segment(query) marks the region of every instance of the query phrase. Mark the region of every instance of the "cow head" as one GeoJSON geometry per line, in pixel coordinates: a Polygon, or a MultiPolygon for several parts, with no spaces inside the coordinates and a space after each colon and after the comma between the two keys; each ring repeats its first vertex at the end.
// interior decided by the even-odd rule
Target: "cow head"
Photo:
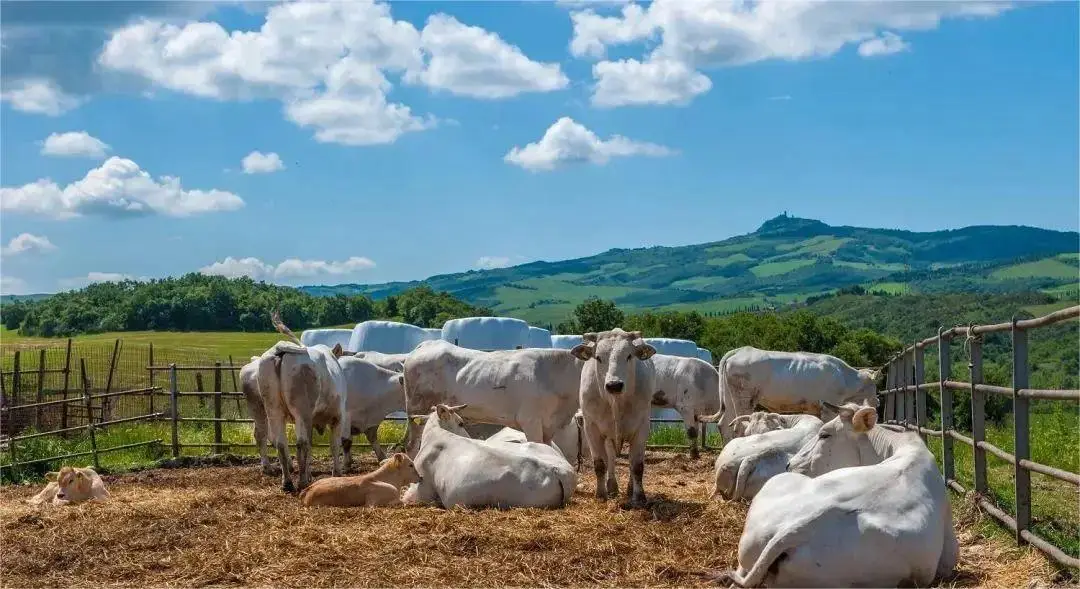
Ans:
{"type": "Polygon", "coordinates": [[[877,423],[877,414],[876,409],[866,404],[861,405],[852,403],[838,406],[826,402],[824,405],[837,413],[836,417],[821,426],[817,436],[810,438],[804,445],[789,461],[787,470],[813,477],[841,468],[865,465],[864,459],[873,453],[864,451],[860,452],[860,447],[869,442],[866,435],[877,423]]]}
{"type": "Polygon", "coordinates": [[[75,502],[87,500],[92,498],[92,487],[94,471],[89,468],[75,468],[68,466],[63,466],[59,472],[49,472],[46,476],[47,480],[56,482],[58,487],[56,499],[64,501],[75,502]]]}
{"type": "Polygon", "coordinates": [[[743,415],[735,418],[728,424],[735,429],[735,435],[739,437],[760,434],[775,430],[784,429],[784,424],[779,414],[762,411],[758,411],[748,415],[743,415]]]}
{"type": "Polygon", "coordinates": [[[404,453],[396,453],[382,462],[379,466],[385,466],[396,474],[399,482],[398,487],[406,486],[412,483],[417,483],[422,481],[422,477],[417,470],[413,461],[404,453]]]}
{"type": "Polygon", "coordinates": [[[432,407],[430,414],[422,416],[416,415],[409,417],[415,420],[426,420],[430,426],[433,418],[438,427],[464,437],[470,437],[464,427],[464,420],[457,412],[467,407],[467,404],[452,406],[448,406],[444,404],[439,404],[432,407]]]}
{"type": "Polygon", "coordinates": [[[880,371],[867,368],[857,370],[860,383],[859,390],[859,396],[868,399],[876,399],[877,393],[877,382],[881,375],[880,371]]]}
{"type": "Polygon", "coordinates": [[[584,333],[583,343],[575,346],[570,353],[582,361],[592,360],[598,363],[598,372],[602,377],[605,391],[614,395],[621,394],[628,385],[632,385],[637,361],[649,360],[656,352],[655,348],[643,341],[639,331],[629,332],[617,328],[613,330],[600,333],[584,333]]]}

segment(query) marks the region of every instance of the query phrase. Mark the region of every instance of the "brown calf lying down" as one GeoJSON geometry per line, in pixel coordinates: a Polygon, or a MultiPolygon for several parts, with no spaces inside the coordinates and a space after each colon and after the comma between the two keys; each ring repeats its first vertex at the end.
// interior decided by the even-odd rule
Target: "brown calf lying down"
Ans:
{"type": "Polygon", "coordinates": [[[384,506],[401,505],[401,488],[421,479],[411,459],[404,453],[397,453],[381,463],[377,469],[364,475],[347,477],[331,477],[318,480],[301,492],[300,499],[305,506],[317,505],[346,507],[357,506],[384,506]]]}
{"type": "Polygon", "coordinates": [[[63,466],[59,472],[50,472],[46,474],[46,478],[49,482],[39,494],[27,501],[31,505],[38,506],[47,504],[57,506],[89,500],[104,500],[109,497],[109,493],[99,475],[91,468],[74,468],[70,466],[63,466]]]}

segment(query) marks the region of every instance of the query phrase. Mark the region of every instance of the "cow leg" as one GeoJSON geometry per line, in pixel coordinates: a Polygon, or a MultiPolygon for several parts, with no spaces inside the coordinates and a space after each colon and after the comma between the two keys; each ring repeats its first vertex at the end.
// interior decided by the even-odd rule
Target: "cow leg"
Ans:
{"type": "Polygon", "coordinates": [[[694,425],[688,425],[686,429],[690,447],[689,450],[689,454],[690,458],[695,460],[699,458],[698,441],[698,428],[694,425]]]}
{"type": "Polygon", "coordinates": [[[520,422],[521,430],[525,435],[527,441],[539,443],[550,443],[550,437],[546,441],[542,424],[537,420],[533,419],[521,424],[520,422]]]}
{"type": "Polygon", "coordinates": [[[632,486],[628,490],[631,505],[641,506],[645,504],[646,499],[643,487],[643,480],[645,449],[649,428],[645,427],[636,435],[631,445],[630,452],[630,474],[632,486]]]}
{"type": "Polygon", "coordinates": [[[311,451],[311,425],[297,418],[294,425],[296,437],[298,470],[299,470],[298,485],[298,490],[302,490],[309,486],[311,477],[310,471],[311,451]]]}
{"type": "Polygon", "coordinates": [[[365,429],[365,436],[369,442],[377,458],[380,462],[386,459],[386,453],[379,443],[378,438],[379,425],[365,429]]]}
{"type": "Polygon", "coordinates": [[[411,458],[415,458],[420,446],[422,431],[422,427],[410,418],[407,422],[407,427],[406,436],[407,440],[406,447],[406,453],[411,458]]]}
{"type": "Polygon", "coordinates": [[[616,459],[617,455],[615,442],[610,438],[606,438],[604,445],[604,449],[606,456],[606,465],[607,469],[606,476],[606,486],[608,495],[613,498],[618,496],[619,492],[616,477],[616,459]]]}
{"type": "Polygon", "coordinates": [[[584,436],[589,446],[593,461],[596,483],[596,498],[600,500],[605,500],[609,497],[603,482],[607,469],[605,459],[605,439],[593,422],[586,420],[584,422],[584,436]]]}
{"type": "Polygon", "coordinates": [[[330,438],[329,442],[332,466],[332,476],[342,476],[342,454],[344,438],[340,422],[330,428],[330,438]]]}
{"type": "Polygon", "coordinates": [[[259,453],[261,469],[264,475],[273,475],[272,470],[270,466],[268,453],[267,442],[268,427],[265,409],[264,409],[261,398],[257,398],[258,392],[249,395],[246,389],[248,413],[253,420],[253,436],[259,453]]]}
{"type": "Polygon", "coordinates": [[[280,408],[273,408],[269,414],[270,416],[267,422],[269,431],[273,444],[277,450],[281,468],[282,482],[282,490],[287,493],[291,493],[296,491],[291,478],[291,460],[286,432],[284,417],[280,408]]]}

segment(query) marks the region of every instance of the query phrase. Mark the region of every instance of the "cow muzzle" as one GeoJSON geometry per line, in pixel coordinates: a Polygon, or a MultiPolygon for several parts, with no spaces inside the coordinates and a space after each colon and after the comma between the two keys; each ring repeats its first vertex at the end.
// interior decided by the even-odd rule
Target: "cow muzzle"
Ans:
{"type": "Polygon", "coordinates": [[[619,380],[605,382],[605,389],[608,393],[615,394],[619,394],[623,392],[625,385],[623,381],[619,380]]]}

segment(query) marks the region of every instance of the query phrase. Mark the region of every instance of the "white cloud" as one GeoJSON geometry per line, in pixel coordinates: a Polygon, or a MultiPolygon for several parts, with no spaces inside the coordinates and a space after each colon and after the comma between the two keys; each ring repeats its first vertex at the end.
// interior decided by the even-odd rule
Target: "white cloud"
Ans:
{"type": "Polygon", "coordinates": [[[104,158],[110,149],[109,145],[83,131],[75,132],[53,133],[44,140],[41,155],[65,157],[84,157],[98,159],[104,158]]]}
{"type": "Polygon", "coordinates": [[[593,72],[596,82],[591,99],[594,106],[605,107],[652,104],[671,105],[685,105],[695,97],[710,90],[713,84],[708,77],[688,67],[682,62],[670,60],[649,60],[643,63],[633,59],[617,61],[604,61],[593,65],[593,72]]]}
{"type": "Polygon", "coordinates": [[[12,108],[21,112],[51,116],[58,116],[77,107],[82,102],[79,98],[65,93],[54,81],[44,78],[28,78],[11,82],[12,88],[3,90],[0,94],[0,100],[9,102],[12,108]]]}
{"type": "Polygon", "coordinates": [[[277,153],[272,152],[264,154],[258,151],[253,151],[242,159],[242,169],[245,174],[249,174],[270,173],[284,169],[284,165],[281,159],[277,153]]]}
{"type": "Polygon", "coordinates": [[[286,3],[269,8],[259,31],[228,31],[216,22],[195,22],[182,27],[148,19],[114,31],[97,59],[107,69],[136,75],[159,87],[196,96],[221,100],[272,98],[282,101],[286,118],[300,126],[313,128],[317,141],[356,145],[390,144],[403,134],[433,128],[435,117],[415,114],[408,106],[386,99],[392,87],[386,74],[400,74],[407,82],[426,85],[465,96],[495,98],[565,87],[568,83],[557,64],[535,63],[495,35],[441,14],[432,15],[422,33],[407,21],[394,19],[386,3],[363,0],[350,2],[286,3]]]}
{"type": "Polygon", "coordinates": [[[858,54],[864,57],[868,57],[892,54],[908,50],[910,47],[899,35],[886,31],[879,37],[871,39],[860,44],[858,48],[858,54]]]}
{"type": "Polygon", "coordinates": [[[601,140],[595,133],[568,117],[562,117],[549,128],[538,142],[528,144],[522,148],[515,147],[504,156],[504,161],[532,171],[549,171],[564,164],[576,162],[584,162],[601,165],[616,157],[641,156],[651,156],[656,157],[672,155],[674,151],[666,147],[651,143],[634,141],[618,135],[613,136],[607,140],[601,140]]]}
{"type": "MultiPolygon", "coordinates": [[[[603,16],[590,9],[572,13],[574,32],[569,48],[575,56],[602,58],[610,46],[647,42],[651,48],[640,63],[645,64],[666,60],[680,63],[690,70],[714,67],[743,65],[768,60],[796,61],[831,56],[847,46],[857,45],[862,56],[891,54],[907,47],[894,31],[922,31],[936,29],[943,20],[953,18],[990,18],[1012,8],[1011,4],[993,1],[954,2],[731,2],[727,0],[654,0],[645,8],[633,3],[624,6],[618,16],[603,16]]],[[[684,75],[658,79],[654,84],[632,84],[620,78],[605,85],[598,82],[596,92],[606,89],[604,100],[607,104],[683,103],[693,97],[684,75]]],[[[618,70],[594,68],[594,75],[602,82],[599,74],[618,70]]]]}
{"type": "Polygon", "coordinates": [[[23,254],[48,253],[56,250],[58,248],[45,236],[39,236],[28,233],[22,233],[14,238],[5,246],[0,250],[0,254],[7,256],[15,256],[23,254]]]}
{"type": "Polygon", "coordinates": [[[62,279],[58,280],[58,284],[63,288],[72,289],[81,288],[94,283],[110,282],[135,281],[145,282],[151,279],[145,276],[141,277],[123,273],[91,271],[86,276],[62,279]]]}
{"type": "Polygon", "coordinates": [[[41,215],[62,219],[82,215],[119,216],[155,214],[176,217],[184,217],[203,213],[235,210],[244,206],[244,201],[234,193],[218,190],[184,190],[177,177],[164,176],[156,180],[131,160],[112,156],[99,167],[89,171],[84,178],[62,188],[47,178],[16,188],[0,187],[0,210],[41,215]]]}
{"type": "Polygon", "coordinates": [[[277,280],[287,280],[295,278],[309,278],[321,276],[342,276],[351,275],[375,267],[375,263],[368,258],[354,256],[342,261],[302,260],[293,258],[287,259],[276,265],[266,263],[255,257],[239,258],[227,257],[223,260],[199,269],[200,274],[218,275],[234,278],[246,276],[256,280],[270,281],[277,280]]]}
{"type": "Polygon", "coordinates": [[[511,97],[526,92],[547,92],[565,88],[570,83],[557,63],[543,63],[532,61],[522,53],[520,49],[505,42],[498,35],[478,27],[466,25],[445,14],[435,14],[430,17],[421,33],[421,45],[429,58],[423,70],[411,70],[406,76],[406,81],[422,83],[434,89],[446,90],[454,94],[483,99],[495,99],[511,97]]]}
{"type": "Polygon", "coordinates": [[[510,265],[510,258],[506,256],[481,256],[474,264],[475,268],[482,269],[493,269],[506,267],[510,265]]]}
{"type": "Polygon", "coordinates": [[[9,275],[0,275],[0,294],[9,295],[15,295],[28,294],[28,285],[23,279],[9,275]]]}
{"type": "Polygon", "coordinates": [[[788,101],[792,100],[792,96],[788,95],[776,95],[768,97],[768,100],[773,101],[788,101]]]}

